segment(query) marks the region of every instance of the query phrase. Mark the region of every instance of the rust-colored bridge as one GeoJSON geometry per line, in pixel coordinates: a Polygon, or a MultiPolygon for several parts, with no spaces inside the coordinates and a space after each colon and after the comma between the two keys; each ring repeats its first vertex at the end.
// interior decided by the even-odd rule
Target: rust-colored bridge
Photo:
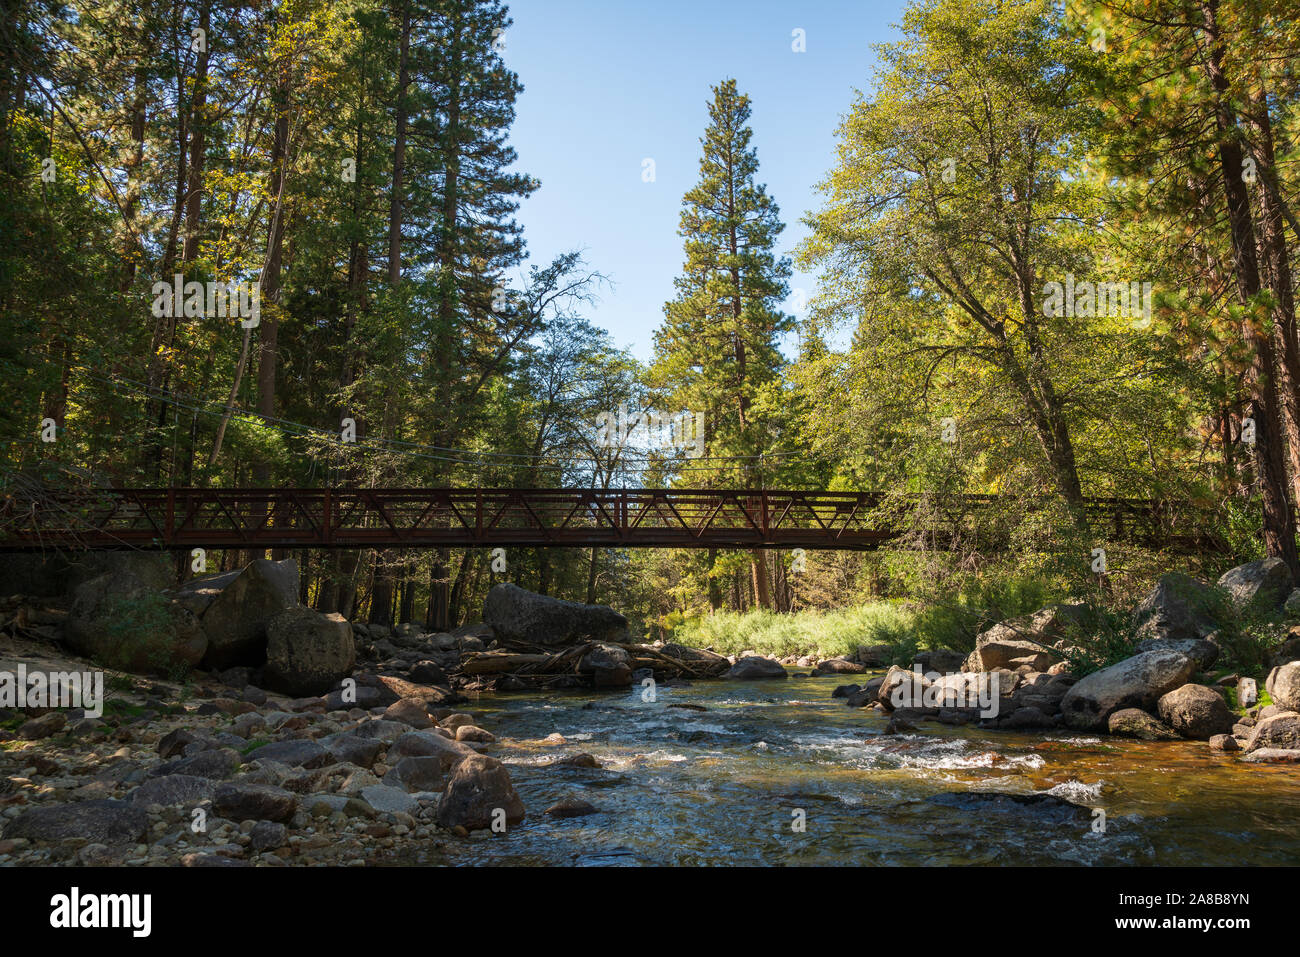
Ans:
{"type": "MultiPolygon", "coordinates": [[[[0,503],[0,551],[29,551],[48,547],[169,549],[210,548],[359,548],[539,546],[874,549],[915,525],[915,505],[875,493],[804,491],[641,489],[93,489],[10,493],[0,503]]],[[[1083,510],[1099,541],[1123,541],[1179,547],[1205,545],[1193,536],[1175,534],[1175,528],[1205,528],[1173,503],[1108,498],[1088,500],[1083,510]]],[[[1005,506],[996,496],[954,496],[939,500],[941,516],[933,524],[949,528],[974,512],[1005,506]]]]}

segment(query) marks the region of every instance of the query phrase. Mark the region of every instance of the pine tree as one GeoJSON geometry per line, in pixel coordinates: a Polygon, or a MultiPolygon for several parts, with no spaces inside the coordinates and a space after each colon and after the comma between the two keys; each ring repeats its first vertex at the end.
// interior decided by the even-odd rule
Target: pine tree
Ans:
{"type": "MultiPolygon", "coordinates": [[[[655,335],[656,358],[651,376],[674,408],[705,412],[708,454],[713,458],[736,457],[737,465],[725,474],[695,472],[693,481],[710,474],[721,483],[756,487],[763,482],[761,455],[772,447],[774,435],[766,398],[779,388],[784,359],[778,347],[779,336],[792,328],[793,319],[778,308],[788,293],[789,259],[774,254],[774,245],[783,228],[777,205],[756,178],[759,166],[748,121],[751,115],[750,98],[739,92],[732,78],[714,87],[698,182],[683,198],[679,235],[683,236],[686,259],[681,276],[675,280],[678,297],[665,305],[665,321],[655,335]]],[[[771,607],[764,555],[756,550],[751,561],[755,599],[762,608],[771,607]]]]}

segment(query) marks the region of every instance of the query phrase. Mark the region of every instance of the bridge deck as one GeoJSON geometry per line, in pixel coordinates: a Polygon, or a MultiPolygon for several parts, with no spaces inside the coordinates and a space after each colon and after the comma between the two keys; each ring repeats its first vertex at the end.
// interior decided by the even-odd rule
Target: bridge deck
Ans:
{"type": "MultiPolygon", "coordinates": [[[[204,548],[383,548],[455,546],[548,546],[873,549],[899,536],[911,524],[913,508],[888,506],[879,493],[803,491],[643,489],[168,489],[98,489],[9,496],[0,503],[0,552],[56,547],[173,549],[204,548]]],[[[1090,499],[1084,507],[1090,524],[1106,539],[1189,545],[1194,539],[1173,534],[1171,504],[1146,500],[1090,499]]],[[[956,516],[999,506],[998,496],[954,496],[944,500],[956,516]]]]}

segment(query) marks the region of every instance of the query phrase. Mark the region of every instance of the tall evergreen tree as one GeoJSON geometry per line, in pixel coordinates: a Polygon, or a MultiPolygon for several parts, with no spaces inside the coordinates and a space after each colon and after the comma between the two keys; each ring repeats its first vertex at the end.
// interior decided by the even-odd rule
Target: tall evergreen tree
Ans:
{"type": "MultiPolygon", "coordinates": [[[[788,257],[778,257],[773,248],[783,228],[777,205],[757,180],[759,165],[748,124],[751,114],[750,98],[738,91],[734,78],[714,86],[697,183],[683,198],[679,232],[684,240],[686,259],[681,276],[675,280],[677,297],[665,305],[665,321],[655,335],[655,362],[651,373],[664,398],[677,407],[705,412],[709,457],[734,458],[737,464],[725,471],[693,472],[694,478],[711,477],[715,482],[755,487],[763,483],[762,456],[774,446],[771,395],[779,388],[783,360],[778,338],[793,327],[793,318],[780,310],[791,271],[788,257]]],[[[771,606],[765,556],[755,549],[751,564],[755,602],[764,609],[771,606]]]]}

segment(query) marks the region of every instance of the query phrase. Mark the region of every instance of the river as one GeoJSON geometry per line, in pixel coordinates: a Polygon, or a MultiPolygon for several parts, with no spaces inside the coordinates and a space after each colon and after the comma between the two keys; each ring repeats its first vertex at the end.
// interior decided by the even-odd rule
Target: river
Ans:
{"type": "Polygon", "coordinates": [[[500,739],[485,752],[505,762],[527,809],[527,819],[504,834],[484,832],[404,848],[386,863],[552,865],[1185,865],[1300,864],[1300,769],[1293,765],[1252,765],[1210,750],[1203,742],[1153,743],[1070,732],[1006,733],[925,722],[921,732],[886,736],[879,712],[848,707],[830,694],[846,677],[803,677],[783,681],[703,681],[685,686],[658,686],[655,702],[643,702],[640,688],[623,693],[570,692],[484,695],[469,706],[500,739]],[[600,810],[592,816],[552,820],[544,811],[565,796],[585,800],[600,810]],[[553,759],[583,751],[596,757],[604,768],[546,767],[553,759]],[[562,746],[542,742],[555,732],[567,739],[562,746]]]}

